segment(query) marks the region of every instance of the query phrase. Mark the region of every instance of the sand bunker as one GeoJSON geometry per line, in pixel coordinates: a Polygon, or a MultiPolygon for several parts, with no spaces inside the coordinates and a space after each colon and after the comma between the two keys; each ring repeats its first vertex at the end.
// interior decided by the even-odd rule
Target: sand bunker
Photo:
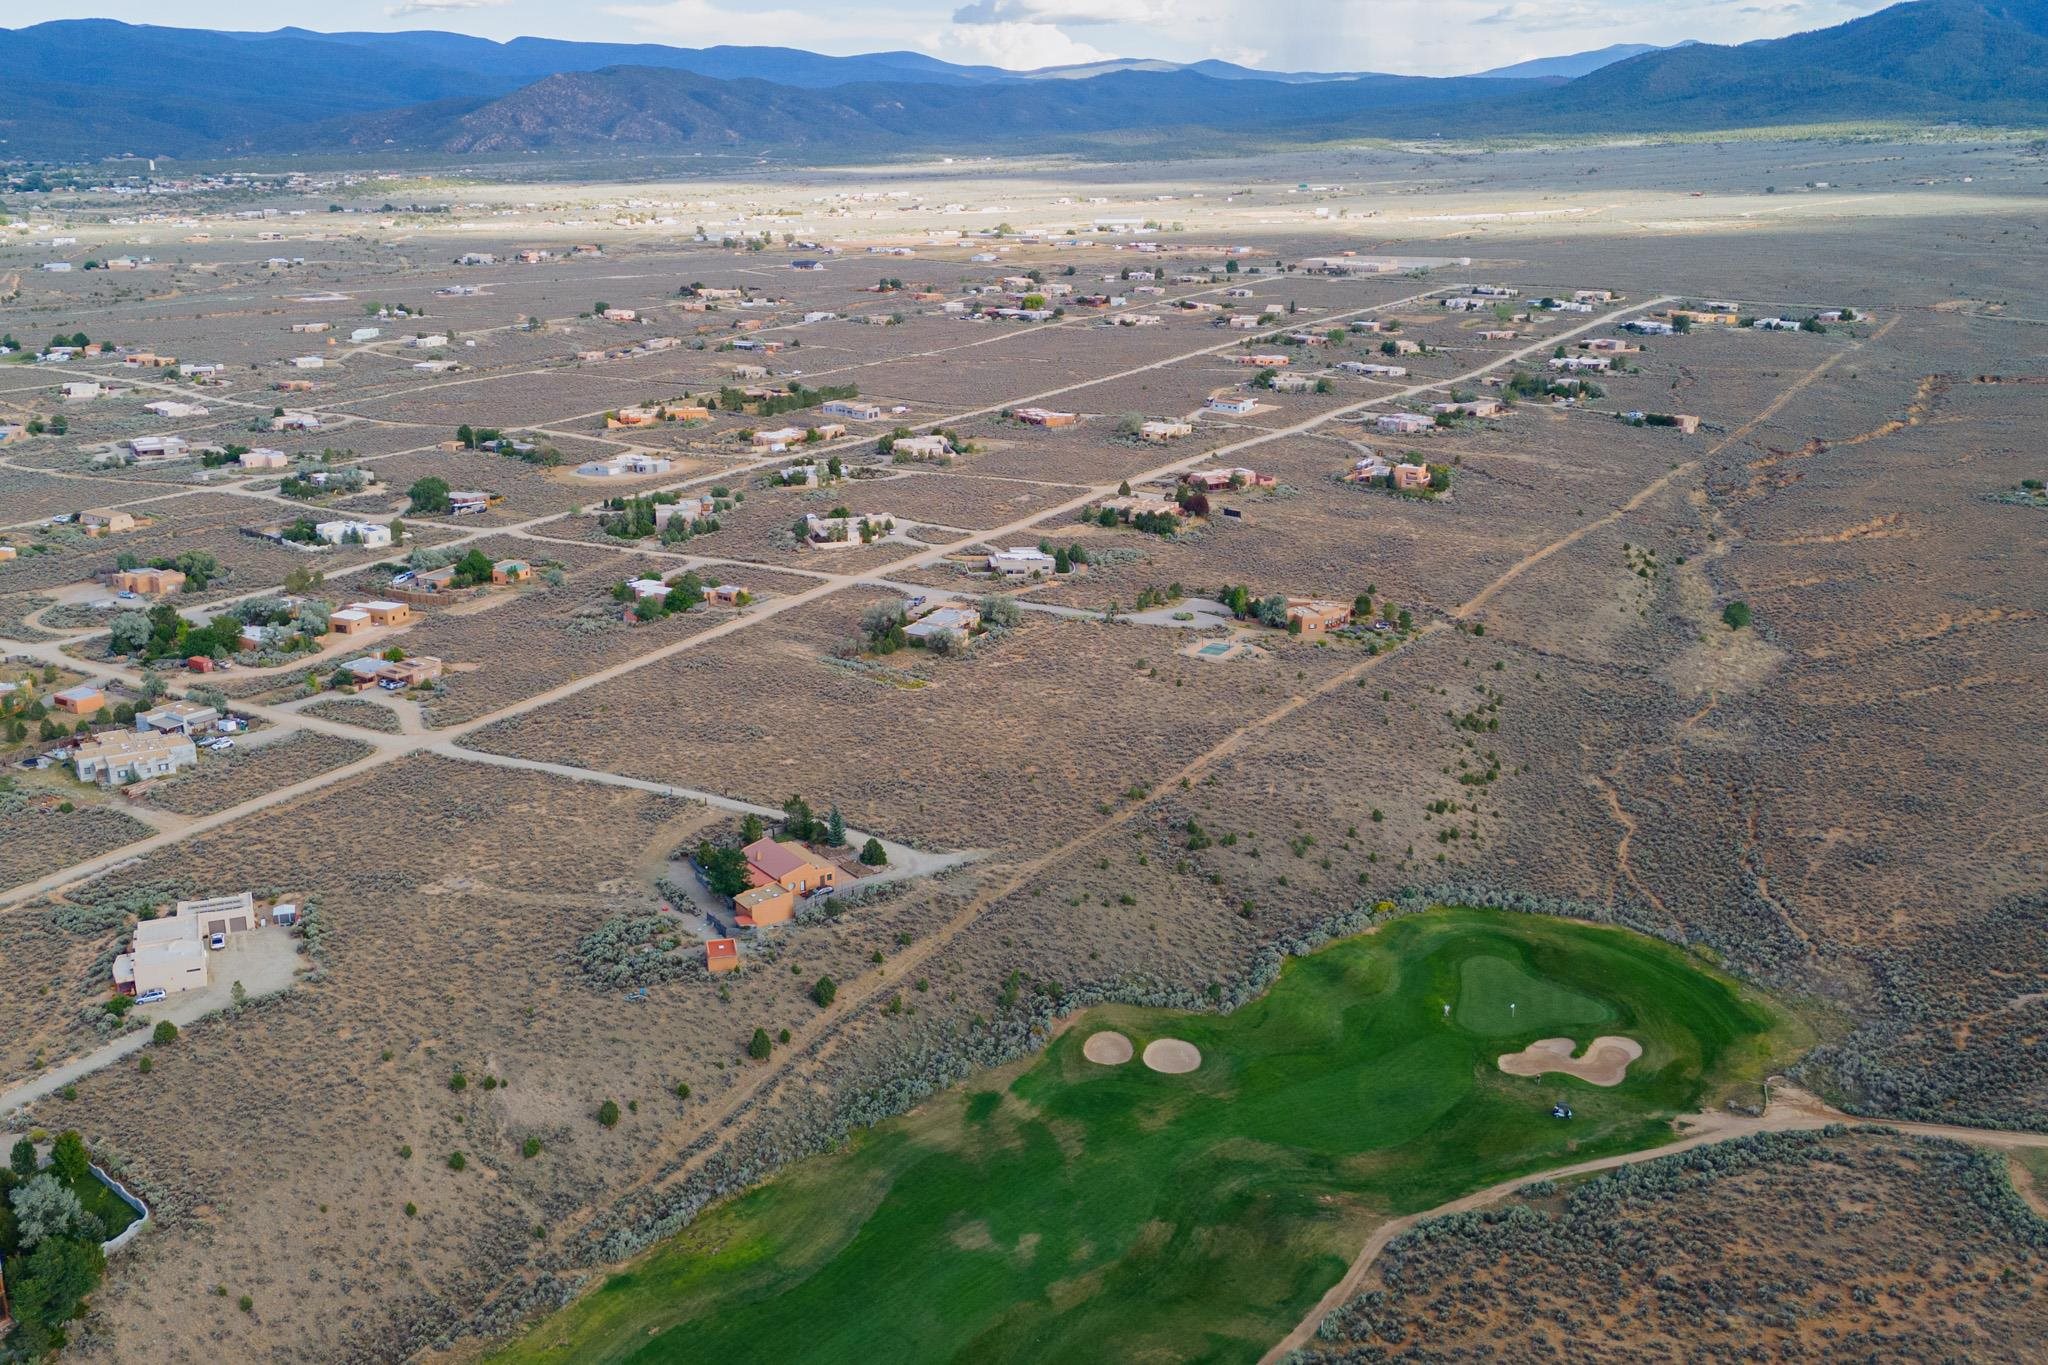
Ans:
{"type": "Polygon", "coordinates": [[[1084,1057],[1091,1062],[1107,1065],[1118,1065],[1128,1062],[1133,1057],[1133,1045],[1127,1037],[1115,1031],[1101,1031],[1093,1034],[1085,1040],[1083,1047],[1084,1057]]]}
{"type": "Polygon", "coordinates": [[[1575,1057],[1576,1042],[1568,1037],[1537,1040],[1521,1052],[1501,1055],[1497,1064],[1504,1073],[1521,1076],[1538,1076],[1550,1072],[1562,1072],[1598,1086],[1609,1087],[1621,1084],[1629,1065],[1643,1055],[1642,1045],[1625,1036],[1603,1035],[1592,1040],[1583,1057],[1575,1057]]]}
{"type": "Polygon", "coordinates": [[[1181,1074],[1194,1071],[1201,1063],[1201,1055],[1195,1046],[1183,1040],[1163,1038],[1149,1043],[1145,1048],[1142,1059],[1145,1066],[1157,1072],[1168,1074],[1181,1074]]]}

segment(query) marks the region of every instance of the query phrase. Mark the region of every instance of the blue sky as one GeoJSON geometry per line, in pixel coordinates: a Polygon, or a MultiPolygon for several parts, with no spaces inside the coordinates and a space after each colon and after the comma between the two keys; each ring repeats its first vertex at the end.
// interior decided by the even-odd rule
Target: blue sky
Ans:
{"type": "Polygon", "coordinates": [[[103,17],[135,22],[257,30],[293,25],[326,30],[438,28],[502,39],[523,35],[705,46],[721,43],[783,45],[839,54],[905,48],[953,60],[1026,68],[1125,55],[1186,60],[1214,57],[1275,69],[1368,70],[1444,75],[1623,42],[1743,41],[1831,25],[1884,7],[1883,0],[891,0],[577,0],[213,0],[204,7],[166,10],[159,0],[8,0],[4,13],[8,27],[62,18],[103,17]]]}

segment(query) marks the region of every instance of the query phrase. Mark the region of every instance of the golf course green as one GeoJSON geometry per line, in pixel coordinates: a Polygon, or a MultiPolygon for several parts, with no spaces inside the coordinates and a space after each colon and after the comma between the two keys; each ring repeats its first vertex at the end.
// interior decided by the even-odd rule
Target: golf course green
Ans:
{"type": "Polygon", "coordinates": [[[1088,1011],[1039,1055],[980,1076],[702,1216],[690,1227],[503,1350],[509,1361],[1254,1361],[1337,1279],[1374,1223],[1524,1173],[1670,1140],[1669,1119],[1761,1078],[1801,1044],[1801,1027],[1765,1001],[1672,946],[1622,931],[1533,916],[1449,908],[1404,918],[1289,963],[1266,995],[1226,1017],[1109,1006],[1088,1011]],[[1604,1090],[1561,1075],[1504,1076],[1495,1059],[1543,1037],[1631,1036],[1645,1049],[1619,1086],[1604,1090]],[[1163,1036],[1193,1042],[1203,1062],[1184,1076],[1086,1061],[1082,1042],[1103,1028],[1125,1033],[1138,1047],[1163,1036]],[[1561,1099],[1575,1117],[1551,1117],[1561,1099]]]}

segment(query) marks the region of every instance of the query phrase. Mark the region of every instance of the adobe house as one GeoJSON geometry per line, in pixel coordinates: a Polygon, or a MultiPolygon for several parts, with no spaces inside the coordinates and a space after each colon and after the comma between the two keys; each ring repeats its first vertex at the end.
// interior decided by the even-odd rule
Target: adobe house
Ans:
{"type": "Polygon", "coordinates": [[[1349,604],[1322,599],[1298,599],[1288,602],[1287,613],[1288,622],[1300,621],[1300,634],[1303,639],[1320,638],[1330,631],[1340,629],[1349,624],[1352,618],[1352,611],[1349,604]]]}
{"type": "Polygon", "coordinates": [[[187,576],[176,569],[140,568],[132,570],[117,570],[107,577],[108,585],[117,591],[128,591],[151,596],[162,595],[182,590],[187,576]]]}
{"type": "Polygon", "coordinates": [[[746,858],[751,889],[733,900],[741,926],[755,927],[785,922],[794,917],[797,899],[829,892],[838,887],[841,875],[839,868],[816,858],[799,843],[763,838],[745,846],[741,853],[746,858]]]}
{"type": "Polygon", "coordinates": [[[738,970],[739,960],[736,940],[729,938],[714,938],[705,943],[706,965],[711,974],[719,974],[738,970]]]}
{"type": "Polygon", "coordinates": [[[59,709],[81,716],[91,716],[106,706],[105,696],[99,689],[88,684],[81,684],[54,694],[51,698],[52,704],[59,709]]]}

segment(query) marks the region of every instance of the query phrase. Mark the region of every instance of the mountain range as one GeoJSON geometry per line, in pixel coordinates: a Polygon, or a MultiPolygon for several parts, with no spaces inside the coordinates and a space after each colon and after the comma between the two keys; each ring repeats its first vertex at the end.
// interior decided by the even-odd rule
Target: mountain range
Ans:
{"type": "Polygon", "coordinates": [[[503,43],[451,33],[228,33],[77,19],[0,32],[0,69],[9,72],[8,98],[0,104],[0,156],[8,159],[380,151],[464,156],[559,151],[717,151],[816,158],[907,153],[1245,147],[1352,137],[1690,130],[1873,119],[2026,124],[2048,119],[2048,0],[1913,0],[1832,28],[1736,46],[1615,47],[1446,79],[1359,72],[1266,72],[1222,62],[1118,61],[1024,72],[955,64],[907,51],[837,57],[778,47],[681,48],[523,38],[503,43]]]}

